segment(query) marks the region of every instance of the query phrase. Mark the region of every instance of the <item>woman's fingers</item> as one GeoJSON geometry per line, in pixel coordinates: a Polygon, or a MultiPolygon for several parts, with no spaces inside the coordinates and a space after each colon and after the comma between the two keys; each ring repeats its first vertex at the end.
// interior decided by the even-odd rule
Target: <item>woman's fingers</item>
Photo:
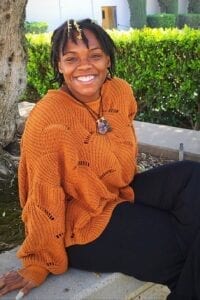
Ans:
{"type": "Polygon", "coordinates": [[[13,274],[7,274],[3,276],[1,283],[0,296],[7,294],[7,293],[19,288],[23,287],[24,286],[23,282],[23,278],[20,276],[21,278],[13,274]]]}
{"type": "Polygon", "coordinates": [[[5,286],[5,282],[3,278],[3,276],[1,276],[0,279],[0,289],[1,289],[5,286]]]}
{"type": "Polygon", "coordinates": [[[22,287],[24,288],[19,291],[21,292],[25,295],[27,295],[30,291],[31,290],[36,286],[33,282],[29,281],[28,281],[24,287],[22,287]]]}
{"type": "Polygon", "coordinates": [[[35,288],[35,284],[31,282],[24,279],[19,273],[15,271],[12,271],[4,275],[0,278],[0,296],[7,294],[7,293],[17,289],[20,289],[21,294],[17,297],[23,298],[20,296],[27,294],[34,286],[35,288]]]}
{"type": "Polygon", "coordinates": [[[24,279],[15,271],[11,271],[7,273],[2,276],[4,283],[8,285],[13,283],[14,281],[15,283],[20,281],[24,279]]]}

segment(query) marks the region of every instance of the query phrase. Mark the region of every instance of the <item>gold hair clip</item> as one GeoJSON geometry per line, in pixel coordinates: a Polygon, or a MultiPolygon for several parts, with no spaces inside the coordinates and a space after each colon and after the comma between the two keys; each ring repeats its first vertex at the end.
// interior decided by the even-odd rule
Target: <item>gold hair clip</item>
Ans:
{"type": "Polygon", "coordinates": [[[79,39],[82,39],[82,29],[81,29],[79,24],[75,21],[74,20],[74,25],[76,29],[76,30],[78,33],[77,37],[75,38],[79,39]]]}
{"type": "Polygon", "coordinates": [[[67,29],[68,39],[70,36],[71,31],[72,27],[72,24],[70,23],[70,19],[67,24],[67,29]]]}

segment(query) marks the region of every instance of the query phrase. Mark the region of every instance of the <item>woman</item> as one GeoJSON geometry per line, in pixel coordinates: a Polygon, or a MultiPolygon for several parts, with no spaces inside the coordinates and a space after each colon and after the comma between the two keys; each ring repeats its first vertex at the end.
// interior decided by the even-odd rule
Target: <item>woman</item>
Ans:
{"type": "Polygon", "coordinates": [[[199,252],[200,242],[200,164],[188,161],[171,164],[138,174],[136,165],[137,145],[132,121],[136,113],[137,106],[130,86],[123,80],[113,77],[115,58],[115,46],[108,34],[99,26],[88,19],[77,22],[71,20],[66,22],[55,31],[52,37],[52,48],[51,59],[56,79],[60,85],[59,90],[50,90],[32,111],[26,125],[22,143],[19,171],[19,183],[20,201],[23,208],[22,218],[25,224],[26,238],[17,254],[23,263],[23,268],[2,276],[0,282],[0,296],[14,289],[20,289],[17,299],[26,294],[33,288],[43,283],[49,273],[58,274],[65,272],[69,266],[99,272],[121,272],[145,281],[151,281],[167,285],[171,291],[168,299],[200,299],[200,256],[199,252]]]}

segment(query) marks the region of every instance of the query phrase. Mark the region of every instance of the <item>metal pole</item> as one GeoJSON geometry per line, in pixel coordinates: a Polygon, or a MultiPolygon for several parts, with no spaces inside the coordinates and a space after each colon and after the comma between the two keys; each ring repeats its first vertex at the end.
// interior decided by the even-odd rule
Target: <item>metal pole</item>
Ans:
{"type": "Polygon", "coordinates": [[[91,0],[91,6],[92,18],[94,21],[94,5],[93,0],[91,0]]]}
{"type": "Polygon", "coordinates": [[[61,0],[58,0],[59,10],[59,14],[60,24],[62,21],[62,17],[61,4],[61,0]]]}

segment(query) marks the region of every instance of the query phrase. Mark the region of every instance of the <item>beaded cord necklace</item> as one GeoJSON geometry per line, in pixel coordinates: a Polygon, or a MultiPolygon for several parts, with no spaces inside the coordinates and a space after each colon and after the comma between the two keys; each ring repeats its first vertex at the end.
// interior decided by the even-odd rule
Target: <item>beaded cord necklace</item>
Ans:
{"type": "Polygon", "coordinates": [[[112,129],[109,123],[105,118],[103,115],[103,105],[102,94],[100,97],[99,109],[98,113],[96,112],[88,105],[86,103],[76,99],[79,102],[85,107],[92,117],[96,122],[96,127],[97,133],[105,135],[108,131],[109,133],[112,129]]]}
{"type": "MultiPolygon", "coordinates": [[[[67,89],[67,92],[78,102],[87,110],[96,123],[96,129],[97,133],[104,135],[105,134],[108,132],[112,131],[112,128],[109,123],[105,118],[103,115],[103,103],[102,94],[100,97],[100,101],[98,113],[95,111],[88,105],[84,102],[78,99],[73,95],[69,89],[67,89]]],[[[62,90],[66,91],[66,87],[63,87],[62,90]]]]}

